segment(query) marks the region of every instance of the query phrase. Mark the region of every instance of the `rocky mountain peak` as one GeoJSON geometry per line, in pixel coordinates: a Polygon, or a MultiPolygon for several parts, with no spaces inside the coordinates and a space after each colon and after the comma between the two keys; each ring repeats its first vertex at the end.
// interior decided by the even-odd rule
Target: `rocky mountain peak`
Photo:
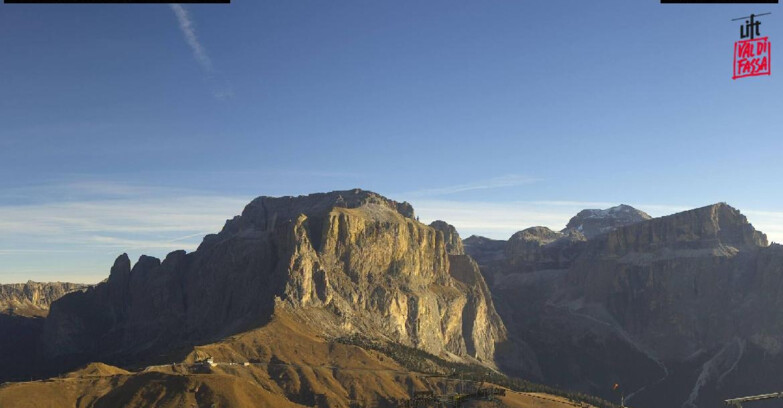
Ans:
{"type": "Polygon", "coordinates": [[[360,333],[418,348],[434,354],[476,359],[492,366],[495,343],[504,337],[505,329],[496,312],[477,265],[462,254],[462,243],[454,227],[442,221],[429,226],[416,221],[412,207],[365,190],[349,190],[295,197],[259,197],[247,205],[241,215],[229,220],[220,233],[207,236],[195,252],[174,251],[163,260],[143,255],[132,268],[125,253],[116,259],[109,279],[90,291],[68,296],[53,304],[42,338],[44,352],[50,357],[86,356],[97,358],[139,358],[186,344],[209,341],[262,326],[276,313],[291,313],[315,332],[334,337],[360,333]]]}
{"type": "Polygon", "coordinates": [[[130,274],[131,270],[131,262],[129,257],[127,253],[123,253],[115,259],[114,263],[110,270],[109,279],[110,281],[127,280],[130,274]]]}
{"type": "Polygon", "coordinates": [[[390,209],[407,218],[415,218],[412,206],[406,202],[397,202],[370,191],[359,189],[341,191],[334,191],[326,193],[317,193],[308,195],[276,197],[262,196],[255,199],[246,206],[242,214],[242,218],[247,218],[261,226],[266,226],[278,220],[285,219],[292,219],[301,214],[311,217],[323,216],[334,208],[358,208],[363,206],[374,205],[390,209]]]}
{"type": "MultiPolygon", "coordinates": [[[[588,389],[599,394],[604,391],[584,383],[585,373],[590,372],[592,382],[598,377],[621,378],[639,392],[630,405],[642,407],[714,407],[727,397],[775,388],[783,357],[780,317],[783,246],[767,246],[767,239],[736,209],[723,202],[654,219],[628,206],[581,211],[563,232],[583,232],[591,237],[585,241],[556,239],[557,234],[541,228],[518,232],[508,244],[506,258],[479,262],[498,303],[504,305],[500,312],[509,328],[509,336],[530,343],[544,378],[549,382],[588,389]],[[749,391],[757,383],[762,385],[749,391]]],[[[470,256],[483,253],[470,239],[464,242],[470,256]]],[[[505,369],[529,370],[522,363],[505,369]]],[[[498,361],[508,361],[501,354],[498,361]]]]}
{"type": "MultiPolygon", "coordinates": [[[[738,250],[759,248],[769,246],[766,235],[756,230],[738,210],[725,203],[718,203],[712,205],[640,222],[622,227],[590,240],[589,250],[585,257],[589,258],[597,255],[612,257],[625,255],[631,253],[645,253],[663,255],[662,250],[668,251],[666,257],[674,256],[675,251],[689,251],[690,256],[701,254],[714,253],[709,251],[731,254],[738,250]]],[[[678,252],[681,256],[686,252],[678,252]]]]}
{"type": "Polygon", "coordinates": [[[509,240],[510,242],[521,241],[534,243],[540,245],[545,245],[552,242],[557,239],[561,238],[565,234],[554,231],[547,227],[539,226],[535,226],[523,230],[513,234],[509,240]]]}
{"type": "MultiPolygon", "coordinates": [[[[359,208],[373,208],[377,211],[388,211],[415,220],[415,214],[412,206],[406,202],[397,202],[370,191],[359,189],[347,190],[296,196],[284,196],[280,197],[260,196],[250,202],[244,209],[241,215],[227,221],[220,233],[206,236],[201,245],[209,245],[215,242],[241,233],[250,234],[266,231],[272,231],[278,223],[291,222],[297,219],[301,215],[307,216],[310,224],[317,227],[332,210],[336,208],[354,209],[359,208]]],[[[317,245],[320,237],[314,237],[317,245]]]]}
{"type": "Polygon", "coordinates": [[[586,240],[579,230],[566,230],[558,232],[542,226],[536,226],[515,233],[505,244],[504,257],[524,269],[529,269],[537,265],[546,264],[553,268],[559,268],[570,262],[571,254],[565,255],[562,250],[586,240]]]}
{"type": "Polygon", "coordinates": [[[465,254],[463,243],[455,227],[442,220],[436,220],[429,225],[433,228],[443,233],[447,252],[452,255],[461,255],[465,254]]]}
{"type": "Polygon", "coordinates": [[[682,231],[683,226],[680,227],[681,231],[672,232],[668,235],[675,235],[677,240],[686,241],[693,239],[714,239],[722,244],[740,247],[747,246],[765,247],[769,245],[765,234],[755,229],[740,211],[724,202],[715,204],[659,218],[659,223],[672,225],[690,225],[690,231],[682,231]]]}
{"type": "Polygon", "coordinates": [[[564,232],[568,230],[575,230],[581,232],[587,239],[603,234],[620,227],[651,219],[648,214],[629,205],[622,204],[617,206],[606,209],[586,209],[581,211],[569,221],[564,232]]]}
{"type": "Polygon", "coordinates": [[[488,242],[496,242],[501,241],[477,235],[474,234],[467,238],[463,240],[463,244],[466,245],[481,245],[488,242]]]}

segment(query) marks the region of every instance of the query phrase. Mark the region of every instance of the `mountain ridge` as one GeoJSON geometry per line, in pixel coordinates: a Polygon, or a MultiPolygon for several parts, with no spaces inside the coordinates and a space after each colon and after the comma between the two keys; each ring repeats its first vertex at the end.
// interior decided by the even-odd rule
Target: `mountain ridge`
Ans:
{"type": "Polygon", "coordinates": [[[774,361],[782,360],[778,340],[783,334],[778,315],[778,289],[783,283],[783,247],[769,244],[764,234],[756,230],[738,210],[722,202],[683,212],[624,225],[583,240],[562,241],[558,248],[551,243],[529,249],[522,261],[506,252],[502,258],[487,256],[486,246],[465,245],[466,251],[477,259],[492,292],[501,318],[506,322],[510,335],[528,345],[535,363],[533,367],[498,356],[508,364],[500,368],[519,376],[540,376],[541,380],[609,398],[612,394],[595,383],[623,383],[630,405],[643,407],[669,406],[687,408],[718,405],[722,399],[775,386],[765,379],[783,375],[776,367],[760,363],[758,355],[765,353],[774,361]],[[754,378],[758,382],[750,387],[744,377],[754,378]],[[756,365],[762,373],[750,371],[749,365],[756,365]],[[663,392],[668,386],[679,391],[663,392]]]}
{"type": "Polygon", "coordinates": [[[567,230],[575,230],[580,232],[588,239],[607,232],[619,227],[651,219],[652,217],[646,213],[631,206],[625,204],[621,204],[604,210],[598,209],[588,209],[582,210],[569,220],[563,232],[567,230]]]}
{"type": "Polygon", "coordinates": [[[220,233],[206,236],[196,252],[172,251],[163,261],[143,255],[132,267],[126,254],[117,258],[106,283],[55,302],[44,327],[43,350],[50,357],[87,356],[115,359],[137,359],[166,347],[209,342],[265,324],[276,308],[286,307],[305,320],[317,331],[333,337],[359,331],[452,358],[492,365],[495,343],[504,341],[505,329],[497,316],[488,291],[482,290],[483,279],[476,264],[460,261],[457,254],[449,254],[443,232],[416,221],[412,207],[364,190],[349,190],[295,197],[260,197],[250,202],[240,215],[228,221],[220,233]],[[453,276],[471,276],[474,288],[453,276]],[[463,322],[463,314],[473,320],[463,322]]]}
{"type": "MultiPolygon", "coordinates": [[[[341,407],[358,395],[373,394],[394,405],[407,394],[399,381],[412,381],[420,390],[433,387],[405,374],[388,384],[378,376],[352,376],[347,365],[330,374],[318,372],[318,364],[334,368],[337,355],[355,355],[374,367],[390,367],[376,349],[421,351],[448,362],[477,366],[609,398],[614,395],[601,384],[621,383],[630,403],[641,408],[667,406],[688,408],[718,404],[722,398],[775,385],[769,380],[783,374],[783,328],[778,311],[783,309],[783,246],[772,244],[736,209],[722,202],[662,217],[643,219],[645,213],[624,205],[605,210],[581,210],[562,231],[539,227],[524,228],[505,241],[473,236],[463,241],[455,227],[441,220],[427,225],[419,223],[410,204],[397,202],[371,192],[358,189],[293,197],[258,197],[217,233],[206,236],[196,252],[172,251],[163,260],[142,255],[134,265],[125,253],[116,258],[106,282],[70,293],[53,302],[47,319],[37,318],[44,355],[67,368],[97,361],[128,367],[162,367],[159,376],[125,374],[107,366],[91,366],[71,377],[122,375],[148,393],[155,381],[172,381],[192,387],[221,387],[246,376],[232,366],[255,360],[267,365],[264,372],[252,370],[252,380],[264,390],[252,388],[224,398],[283,398],[293,404],[341,407]],[[192,372],[177,372],[183,363],[196,370],[208,355],[226,364],[209,383],[193,383],[192,372]],[[295,348],[285,348],[282,343],[301,335],[295,348]]],[[[175,394],[185,402],[191,396],[175,394]]]]}

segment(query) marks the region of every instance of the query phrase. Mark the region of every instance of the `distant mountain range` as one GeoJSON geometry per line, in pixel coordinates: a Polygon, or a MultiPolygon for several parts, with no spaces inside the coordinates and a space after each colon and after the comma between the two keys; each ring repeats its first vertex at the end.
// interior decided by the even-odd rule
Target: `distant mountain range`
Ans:
{"type": "Polygon", "coordinates": [[[44,283],[29,281],[22,284],[0,284],[0,312],[8,314],[17,314],[39,316],[45,316],[48,312],[51,303],[68,293],[79,290],[83,290],[91,285],[55,282],[44,283]]]}
{"type": "MultiPolygon", "coordinates": [[[[92,386],[66,388],[67,379],[44,383],[15,383],[0,387],[0,406],[40,400],[50,393],[60,395],[61,404],[45,399],[53,406],[143,406],[155,399],[161,407],[222,402],[232,406],[254,406],[247,401],[261,401],[260,406],[397,406],[415,390],[456,391],[455,384],[444,376],[459,371],[555,393],[562,392],[503,377],[502,373],[617,401],[619,394],[610,387],[617,382],[631,407],[710,407],[727,397],[776,390],[783,336],[779,291],[783,284],[783,248],[770,244],[734,207],[718,204],[656,219],[627,205],[579,212],[560,232],[544,227],[525,228],[506,241],[473,236],[462,241],[456,229],[443,220],[426,225],[417,221],[412,207],[360,189],[293,197],[258,197],[217,234],[207,236],[195,252],[174,251],[161,260],[143,255],[133,266],[126,254],[117,258],[106,281],[92,287],[62,284],[0,287],[0,300],[9,333],[19,333],[26,355],[41,370],[20,369],[18,361],[0,374],[0,379],[49,376],[82,367],[67,377],[92,381],[92,386]],[[19,315],[20,309],[42,311],[19,315]]],[[[509,394],[508,405],[530,399],[532,394],[509,394]]],[[[580,396],[596,406],[610,406],[605,402],[580,396]]],[[[10,348],[0,348],[0,362],[6,357],[10,348]]],[[[550,407],[570,406],[563,400],[550,407]]]]}
{"type": "Polygon", "coordinates": [[[769,245],[764,234],[755,230],[737,210],[723,203],[654,219],[626,205],[606,210],[584,210],[571,220],[561,233],[539,227],[521,231],[505,242],[472,236],[464,242],[466,252],[477,260],[491,288],[499,312],[513,340],[521,344],[515,349],[527,351],[521,355],[515,350],[506,357],[497,356],[504,371],[556,385],[609,398],[616,394],[606,385],[620,383],[631,407],[718,407],[724,398],[778,390],[783,368],[780,364],[783,327],[781,307],[783,283],[783,246],[769,245]]]}

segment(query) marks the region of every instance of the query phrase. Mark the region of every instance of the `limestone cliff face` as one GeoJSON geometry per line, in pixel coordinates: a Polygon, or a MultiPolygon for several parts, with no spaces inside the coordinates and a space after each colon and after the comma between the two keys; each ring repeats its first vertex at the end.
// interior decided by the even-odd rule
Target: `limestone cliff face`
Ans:
{"type": "Polygon", "coordinates": [[[776,388],[772,379],[783,375],[783,320],[780,312],[783,283],[783,246],[769,245],[763,233],[755,230],[738,210],[721,203],[668,216],[602,228],[600,234],[586,233],[584,239],[564,240],[560,234],[579,230],[573,224],[585,225],[583,211],[560,233],[537,227],[522,231],[507,241],[503,258],[487,256],[487,245],[475,245],[470,239],[465,251],[475,255],[499,305],[498,309],[512,336],[528,345],[534,356],[532,363],[500,355],[505,370],[522,375],[538,375],[546,382],[610,397],[601,384],[622,383],[630,404],[641,408],[663,406],[693,408],[719,405],[721,399],[776,388]]]}
{"type": "MultiPolygon", "coordinates": [[[[447,252],[449,245],[442,232],[395,211],[392,207],[369,203],[358,208],[333,208],[319,223],[321,230],[315,234],[320,245],[316,246],[310,238],[308,216],[299,216],[289,238],[291,246],[289,270],[293,272],[286,288],[286,301],[302,314],[309,307],[325,307],[335,312],[341,318],[327,323],[320,317],[311,321],[313,325],[324,325],[323,329],[337,333],[345,330],[366,333],[379,333],[393,341],[414,346],[435,354],[449,353],[459,356],[468,356],[492,363],[495,342],[503,339],[504,329],[492,306],[491,299],[476,264],[463,265],[447,252]],[[469,274],[473,279],[458,279],[469,274]]],[[[450,243],[462,247],[458,235],[454,234],[450,243]]]]}
{"type": "Polygon", "coordinates": [[[473,259],[466,255],[460,254],[458,255],[449,255],[450,265],[450,275],[454,278],[467,294],[467,300],[461,312],[462,318],[462,335],[465,340],[466,350],[469,355],[486,362],[495,354],[495,343],[507,339],[506,330],[502,321],[494,308],[490,291],[481,274],[478,266],[473,259]]]}
{"type": "MultiPolygon", "coordinates": [[[[492,365],[495,342],[504,340],[505,332],[476,264],[452,259],[443,232],[415,221],[412,208],[367,191],[353,190],[297,197],[261,197],[249,203],[240,216],[228,221],[220,233],[206,237],[195,253],[181,251],[170,253],[164,261],[144,256],[132,267],[127,256],[118,257],[107,282],[87,291],[68,296],[54,303],[45,327],[44,344],[48,355],[94,355],[130,359],[190,344],[203,343],[263,325],[276,309],[282,308],[306,322],[317,333],[333,337],[353,333],[401,343],[457,359],[475,358],[492,365]]],[[[461,245],[458,236],[450,242],[461,245]]]]}
{"type": "Polygon", "coordinates": [[[721,246],[732,247],[737,249],[767,246],[768,244],[766,236],[752,227],[740,212],[724,203],[712,205],[612,230],[606,236],[592,241],[590,256],[612,257],[625,255],[629,253],[649,253],[664,250],[688,250],[711,249],[721,246]]]}
{"type": "Polygon", "coordinates": [[[79,290],[85,289],[89,285],[56,282],[44,283],[29,281],[27,283],[13,284],[6,284],[0,285],[0,312],[26,313],[30,313],[38,315],[47,313],[51,303],[68,293],[79,290]]]}
{"type": "Polygon", "coordinates": [[[772,271],[758,266],[758,261],[777,251],[768,247],[766,236],[752,227],[738,210],[721,203],[621,228],[589,242],[567,275],[568,286],[582,288],[581,294],[585,302],[601,304],[628,333],[663,360],[682,360],[703,348],[711,349],[732,341],[735,336],[778,325],[776,319],[761,319],[767,313],[761,309],[750,318],[737,320],[728,317],[745,308],[744,302],[770,291],[760,286],[748,290],[760,273],[769,278],[772,271]]]}
{"type": "Polygon", "coordinates": [[[463,243],[455,227],[441,220],[436,220],[429,225],[431,227],[443,233],[447,251],[449,254],[458,255],[464,255],[465,253],[463,243]]]}

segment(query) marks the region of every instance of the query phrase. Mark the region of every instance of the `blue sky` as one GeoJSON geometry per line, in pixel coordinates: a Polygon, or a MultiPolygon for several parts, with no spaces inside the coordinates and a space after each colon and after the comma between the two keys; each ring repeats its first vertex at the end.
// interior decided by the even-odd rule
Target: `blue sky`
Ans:
{"type": "Polygon", "coordinates": [[[235,1],[230,5],[112,5],[108,6],[0,5],[0,282],[61,280],[96,282],[106,277],[113,258],[123,252],[161,256],[176,248],[194,249],[204,234],[213,232],[257,195],[285,195],[361,187],[413,203],[423,220],[444,219],[456,225],[464,237],[476,233],[501,239],[534,224],[560,229],[577,210],[630,203],[656,216],[724,200],[738,208],[773,239],[783,241],[782,88],[774,64],[772,76],[731,80],[731,58],[740,25],[730,19],[769,11],[760,28],[775,46],[783,37],[779,5],[662,5],[655,1],[351,1],[235,1]]]}

